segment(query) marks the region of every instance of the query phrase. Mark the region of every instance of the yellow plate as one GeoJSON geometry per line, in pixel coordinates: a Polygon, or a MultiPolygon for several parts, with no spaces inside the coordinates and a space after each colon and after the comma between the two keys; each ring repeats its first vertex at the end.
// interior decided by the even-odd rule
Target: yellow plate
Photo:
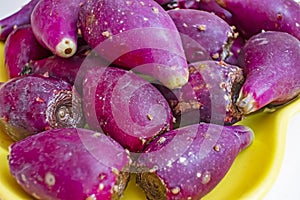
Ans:
{"type": "MultiPolygon", "coordinates": [[[[252,145],[241,153],[235,161],[229,172],[217,187],[203,199],[206,200],[235,200],[239,199],[252,200],[258,200],[263,198],[270,189],[274,182],[279,172],[283,158],[285,146],[286,134],[288,123],[294,114],[300,111],[300,97],[295,101],[273,113],[267,112],[263,112],[257,113],[246,118],[241,124],[247,125],[253,129],[255,133],[255,139],[252,145]]],[[[8,147],[12,142],[5,134],[0,132],[0,158],[1,162],[0,169],[0,200],[28,200],[33,198],[27,195],[10,175],[7,161],[8,147]]],[[[135,186],[134,180],[131,180],[122,200],[144,200],[146,199],[142,191],[135,186]]],[[[4,68],[3,59],[3,43],[0,43],[0,82],[7,81],[7,76],[4,68]]]]}

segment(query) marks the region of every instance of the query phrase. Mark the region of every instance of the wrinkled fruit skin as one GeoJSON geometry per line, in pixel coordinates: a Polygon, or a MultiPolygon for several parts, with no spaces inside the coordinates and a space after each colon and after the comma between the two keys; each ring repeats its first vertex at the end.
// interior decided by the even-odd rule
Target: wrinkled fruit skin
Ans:
{"type": "Polygon", "coordinates": [[[166,100],[157,89],[148,82],[132,72],[112,67],[103,68],[99,67],[90,70],[85,77],[83,84],[83,103],[85,118],[91,129],[100,130],[109,135],[117,141],[124,147],[133,152],[141,151],[148,142],[154,137],[172,128],[173,116],[170,108],[166,100]]]}
{"type": "Polygon", "coordinates": [[[127,153],[120,145],[104,134],[84,129],[67,128],[46,131],[10,145],[9,162],[9,167],[12,175],[26,192],[39,199],[48,200],[64,200],[71,199],[75,200],[90,199],[119,199],[129,179],[129,175],[126,170],[130,162],[130,159],[127,153]]]}
{"type": "Polygon", "coordinates": [[[300,41],[288,33],[272,31],[268,31],[261,33],[254,36],[249,39],[242,50],[240,57],[246,78],[245,82],[242,87],[237,102],[238,107],[244,114],[248,114],[270,104],[276,105],[285,103],[294,98],[300,93],[300,69],[299,65],[300,45],[300,41]]]}
{"type": "Polygon", "coordinates": [[[84,125],[84,120],[82,112],[81,100],[70,84],[61,80],[56,79],[39,75],[29,75],[14,78],[5,83],[0,86],[0,127],[2,131],[7,133],[11,138],[17,141],[29,136],[43,131],[48,129],[64,127],[79,127],[84,125]]]}
{"type": "Polygon", "coordinates": [[[137,159],[137,166],[144,170],[137,176],[137,183],[145,192],[149,200],[194,199],[200,199],[209,192],[221,181],[228,171],[239,152],[251,144],[253,140],[253,134],[252,130],[244,126],[233,126],[225,127],[217,125],[201,123],[196,125],[187,126],[182,128],[173,130],[164,134],[149,144],[144,153],[137,159]]]}

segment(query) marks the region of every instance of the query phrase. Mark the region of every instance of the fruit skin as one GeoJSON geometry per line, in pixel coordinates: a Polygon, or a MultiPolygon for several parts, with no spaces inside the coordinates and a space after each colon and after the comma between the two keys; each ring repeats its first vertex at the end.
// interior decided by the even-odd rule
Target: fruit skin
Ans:
{"type": "Polygon", "coordinates": [[[87,71],[91,68],[100,66],[103,67],[109,66],[109,63],[102,58],[97,55],[87,46],[79,46],[79,48],[75,55],[69,58],[62,58],[58,56],[54,55],[43,59],[30,61],[29,63],[24,66],[20,75],[37,74],[46,75],[52,77],[63,80],[75,86],[76,89],[81,96],[82,94],[82,83],[85,75],[87,71]]]}
{"type": "Polygon", "coordinates": [[[61,79],[73,85],[75,82],[75,80],[82,64],[85,58],[84,56],[77,56],[75,55],[70,58],[66,59],[67,58],[62,58],[58,56],[51,56],[43,59],[37,60],[33,60],[24,67],[23,68],[23,74],[46,74],[51,77],[54,77],[58,79],[61,79]]]}
{"type": "Polygon", "coordinates": [[[243,35],[244,37],[248,38],[263,31],[277,31],[286,32],[294,36],[300,40],[300,14],[300,4],[292,0],[275,0],[277,1],[269,0],[270,1],[264,0],[265,1],[257,0],[216,0],[216,2],[224,8],[232,13],[232,18],[233,22],[237,27],[243,35]]]}
{"type": "Polygon", "coordinates": [[[229,126],[225,127],[218,125],[202,123],[200,124],[192,125],[173,130],[162,135],[149,144],[144,152],[137,160],[136,165],[140,171],[137,177],[137,183],[146,193],[148,200],[183,199],[200,199],[213,189],[225,176],[238,154],[252,143],[254,136],[253,131],[249,128],[245,126],[229,126]]]}
{"type": "Polygon", "coordinates": [[[36,5],[40,0],[31,0],[19,10],[11,15],[0,20],[0,39],[1,41],[5,41],[8,36],[14,29],[16,27],[27,24],[30,24],[30,18],[32,11],[36,5]]]}
{"type": "Polygon", "coordinates": [[[27,193],[45,200],[62,200],[71,199],[75,200],[90,199],[119,199],[129,179],[128,168],[131,161],[127,153],[120,145],[104,134],[85,129],[73,128],[65,128],[63,129],[54,129],[37,134],[15,143],[10,146],[9,159],[9,167],[12,175],[27,193]]]}
{"type": "Polygon", "coordinates": [[[187,82],[188,76],[187,64],[182,45],[180,36],[175,25],[170,17],[164,9],[153,0],[135,1],[100,0],[89,0],[81,7],[79,17],[80,27],[83,37],[92,48],[94,48],[103,57],[121,68],[130,69],[149,75],[158,80],[166,86],[170,88],[179,88],[187,82]]]}
{"type": "Polygon", "coordinates": [[[23,25],[13,30],[9,35],[6,40],[4,50],[5,66],[9,74],[9,78],[13,78],[19,76],[24,66],[30,62],[31,60],[35,60],[45,58],[51,55],[51,52],[46,49],[39,44],[34,35],[32,31],[31,25],[27,24],[28,25],[23,25]]]}
{"type": "Polygon", "coordinates": [[[266,31],[250,38],[246,43],[242,50],[240,57],[242,67],[243,67],[246,79],[240,91],[239,97],[237,101],[237,105],[239,108],[245,115],[256,111],[270,104],[274,105],[283,104],[296,97],[300,92],[300,69],[299,64],[300,46],[300,42],[298,39],[287,33],[274,31],[266,31]]]}
{"type": "Polygon", "coordinates": [[[84,120],[82,112],[81,100],[76,92],[70,84],[64,81],[53,78],[40,75],[29,75],[14,78],[9,80],[9,81],[0,85],[0,129],[7,134],[14,140],[19,141],[31,135],[50,129],[64,127],[80,127],[84,125],[84,120]]]}
{"type": "Polygon", "coordinates": [[[199,10],[203,10],[209,12],[215,13],[216,15],[220,17],[224,20],[229,24],[231,25],[233,24],[232,19],[232,14],[227,10],[223,8],[214,0],[207,0],[203,1],[200,1],[199,4],[199,10]]]}
{"type": "Polygon", "coordinates": [[[224,125],[231,125],[243,119],[242,113],[237,109],[236,102],[240,89],[244,82],[245,78],[243,74],[243,70],[237,66],[227,64],[223,62],[213,61],[202,61],[189,64],[189,70],[190,74],[188,83],[179,89],[170,90],[157,84],[156,86],[168,101],[176,121],[175,127],[180,127],[192,124],[196,124],[202,122],[224,125]]]}
{"type": "Polygon", "coordinates": [[[74,55],[77,49],[77,25],[79,8],[85,0],[67,0],[63,1],[57,0],[40,0],[38,4],[35,7],[31,15],[31,21],[33,32],[37,39],[42,45],[48,49],[54,54],[58,56],[66,58],[74,55]]]}
{"type": "Polygon", "coordinates": [[[221,18],[214,14],[209,12],[205,11],[190,9],[180,9],[176,10],[169,10],[168,13],[173,20],[179,32],[186,37],[181,37],[182,39],[183,47],[185,51],[188,62],[194,62],[212,59],[217,60],[224,60],[229,54],[230,47],[234,38],[234,33],[232,29],[228,23],[221,18]],[[192,45],[194,40],[199,45],[199,49],[192,45]],[[207,53],[211,58],[205,58],[207,53]],[[189,48],[194,48],[190,51],[189,48]]]}
{"type": "Polygon", "coordinates": [[[199,9],[199,7],[201,2],[197,0],[154,0],[157,2],[166,10],[175,9],[199,9]]]}
{"type": "Polygon", "coordinates": [[[88,71],[83,82],[83,104],[86,121],[90,128],[94,130],[102,130],[118,142],[125,148],[132,152],[140,152],[150,140],[162,133],[171,129],[173,124],[173,118],[171,110],[167,102],[157,89],[148,82],[132,72],[112,67],[100,68],[94,68],[88,71]]]}

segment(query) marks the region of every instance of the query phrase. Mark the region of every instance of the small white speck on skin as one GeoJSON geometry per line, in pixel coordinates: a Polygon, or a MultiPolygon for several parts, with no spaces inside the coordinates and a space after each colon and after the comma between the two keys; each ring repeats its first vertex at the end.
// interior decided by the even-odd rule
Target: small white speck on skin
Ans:
{"type": "Polygon", "coordinates": [[[189,26],[185,23],[183,23],[183,27],[187,27],[186,28],[189,26]]]}
{"type": "Polygon", "coordinates": [[[114,185],[113,187],[113,191],[117,193],[118,191],[119,193],[119,189],[118,185],[114,185]]]}
{"type": "Polygon", "coordinates": [[[200,178],[202,176],[201,172],[197,172],[196,176],[198,177],[196,178],[200,178]]]}
{"type": "Polygon", "coordinates": [[[37,199],[41,199],[42,198],[35,193],[30,194],[35,198],[37,199]]]}
{"type": "Polygon", "coordinates": [[[296,27],[300,27],[300,25],[297,21],[296,23],[296,27]]]}
{"type": "Polygon", "coordinates": [[[216,53],[212,55],[212,58],[217,59],[220,57],[219,53],[216,53]]]}
{"type": "Polygon", "coordinates": [[[27,180],[25,175],[23,174],[21,174],[21,178],[23,182],[26,182],[27,180]]]}
{"type": "Polygon", "coordinates": [[[144,138],[139,138],[143,145],[148,141],[144,138]]]}
{"type": "Polygon", "coordinates": [[[54,175],[50,172],[47,172],[45,175],[44,182],[45,180],[45,182],[48,186],[52,186],[55,185],[56,180],[54,175]]]}
{"type": "Polygon", "coordinates": [[[144,21],[148,21],[149,19],[145,17],[143,19],[144,21]]]}
{"type": "Polygon", "coordinates": [[[102,36],[109,38],[111,35],[109,31],[104,31],[103,33],[102,31],[102,36]]]}
{"type": "Polygon", "coordinates": [[[201,182],[201,183],[205,185],[205,184],[209,183],[211,179],[211,175],[210,172],[206,171],[206,173],[205,171],[202,177],[201,182]]]}
{"type": "Polygon", "coordinates": [[[112,171],[115,175],[119,175],[119,170],[113,167],[112,166],[112,171]]]}
{"type": "Polygon", "coordinates": [[[172,160],[168,160],[167,165],[168,167],[172,167],[172,166],[173,161],[172,160]]]}
{"type": "Polygon", "coordinates": [[[154,13],[158,14],[159,12],[158,8],[154,7],[152,9],[154,13]]]}
{"type": "Polygon", "coordinates": [[[89,196],[84,200],[97,200],[96,196],[97,195],[93,194],[89,196]]]}
{"type": "Polygon", "coordinates": [[[205,26],[207,25],[200,25],[196,28],[201,31],[205,31],[207,27],[205,26]]]}
{"type": "Polygon", "coordinates": [[[213,147],[216,152],[219,152],[220,150],[221,146],[217,144],[218,145],[216,145],[213,147]]]}
{"type": "Polygon", "coordinates": [[[127,6],[128,5],[131,5],[132,3],[132,1],[126,1],[127,6]]]}
{"type": "Polygon", "coordinates": [[[157,171],[158,167],[159,166],[155,166],[148,171],[151,173],[153,173],[157,171]]]}
{"type": "Polygon", "coordinates": [[[104,188],[104,184],[102,183],[100,183],[98,189],[100,191],[102,191],[104,188]]]}
{"type": "Polygon", "coordinates": [[[172,193],[176,195],[177,194],[180,192],[180,187],[174,187],[176,188],[172,188],[171,191],[172,193]]]}
{"type": "Polygon", "coordinates": [[[140,4],[143,6],[145,6],[145,3],[142,1],[140,1],[140,4]]]}
{"type": "Polygon", "coordinates": [[[186,158],[184,157],[180,157],[179,160],[180,163],[184,163],[186,160],[186,158]]]}
{"type": "Polygon", "coordinates": [[[160,137],[158,141],[156,142],[160,144],[161,144],[165,142],[166,140],[166,138],[164,137],[160,137]]]}
{"type": "Polygon", "coordinates": [[[152,119],[153,121],[153,116],[151,114],[147,114],[147,119],[151,121],[152,119]]]}
{"type": "Polygon", "coordinates": [[[101,133],[97,132],[96,132],[91,136],[95,137],[96,137],[96,138],[101,136],[101,133]]]}

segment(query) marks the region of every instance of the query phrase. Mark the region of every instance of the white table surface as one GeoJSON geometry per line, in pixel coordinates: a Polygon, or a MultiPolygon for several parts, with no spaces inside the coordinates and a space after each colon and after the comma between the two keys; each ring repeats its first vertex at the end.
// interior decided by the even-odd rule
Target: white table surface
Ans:
{"type": "MultiPolygon", "coordinates": [[[[300,112],[294,116],[290,122],[287,134],[286,142],[286,146],[284,160],[279,174],[273,186],[270,191],[265,198],[265,200],[300,200],[300,190],[299,186],[300,176],[300,119],[300,112]]],[[[0,19],[9,15],[17,10],[29,0],[0,0],[0,6],[1,4],[0,13],[0,19]]]]}

